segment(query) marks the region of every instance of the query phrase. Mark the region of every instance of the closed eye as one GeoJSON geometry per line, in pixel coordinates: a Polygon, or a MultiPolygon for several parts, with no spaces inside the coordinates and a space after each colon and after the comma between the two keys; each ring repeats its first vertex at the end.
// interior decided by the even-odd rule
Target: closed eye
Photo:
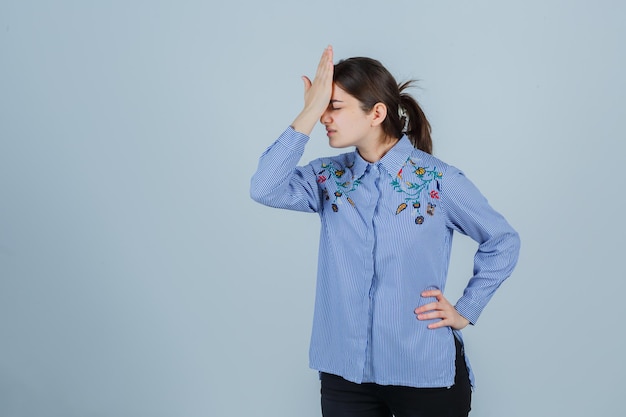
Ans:
{"type": "Polygon", "coordinates": [[[335,104],[338,103],[342,103],[342,101],[338,100],[331,100],[329,104],[331,110],[339,110],[342,108],[338,107],[335,107],[335,104]]]}

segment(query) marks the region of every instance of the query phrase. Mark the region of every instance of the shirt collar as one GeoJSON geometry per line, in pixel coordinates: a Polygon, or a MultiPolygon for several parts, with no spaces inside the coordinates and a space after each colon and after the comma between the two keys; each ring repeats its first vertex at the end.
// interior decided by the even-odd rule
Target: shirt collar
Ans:
{"type": "Polygon", "coordinates": [[[353,153],[354,157],[352,171],[355,179],[361,178],[364,174],[370,163],[361,157],[356,149],[353,153]]]}
{"type": "Polygon", "coordinates": [[[400,139],[381,159],[378,163],[383,166],[388,173],[393,176],[397,175],[409,158],[415,149],[414,147],[406,135],[403,135],[400,139]]]}
{"type": "Polygon", "coordinates": [[[355,149],[352,171],[355,178],[360,178],[365,172],[369,166],[375,164],[380,165],[391,175],[396,175],[400,170],[415,149],[406,135],[403,135],[401,139],[385,154],[381,160],[375,163],[371,163],[363,159],[355,149]]]}

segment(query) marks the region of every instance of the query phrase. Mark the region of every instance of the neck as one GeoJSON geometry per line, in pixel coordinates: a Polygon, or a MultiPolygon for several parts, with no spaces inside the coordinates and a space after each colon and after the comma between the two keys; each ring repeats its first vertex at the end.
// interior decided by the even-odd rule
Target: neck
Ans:
{"type": "Polygon", "coordinates": [[[370,146],[363,146],[357,147],[357,151],[363,159],[371,163],[379,161],[399,140],[399,138],[389,137],[385,137],[376,141],[370,146]]]}

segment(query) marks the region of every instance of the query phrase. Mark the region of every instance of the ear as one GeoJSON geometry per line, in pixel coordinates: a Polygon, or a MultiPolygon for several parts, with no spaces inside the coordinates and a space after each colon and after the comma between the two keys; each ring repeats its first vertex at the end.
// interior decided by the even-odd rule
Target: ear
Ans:
{"type": "Polygon", "coordinates": [[[381,102],[375,104],[370,113],[371,117],[371,126],[373,127],[381,125],[386,118],[387,114],[387,108],[385,104],[381,102]]]}

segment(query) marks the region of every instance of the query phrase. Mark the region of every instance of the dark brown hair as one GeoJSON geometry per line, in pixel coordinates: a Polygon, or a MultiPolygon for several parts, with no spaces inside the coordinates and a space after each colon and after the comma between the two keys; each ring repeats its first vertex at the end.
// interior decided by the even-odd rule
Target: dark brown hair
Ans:
{"type": "Polygon", "coordinates": [[[387,116],[381,125],[384,132],[387,136],[399,138],[405,133],[416,148],[428,153],[432,153],[431,127],[424,113],[415,99],[404,91],[412,85],[414,81],[410,81],[399,84],[389,72],[379,61],[364,57],[355,57],[340,61],[334,67],[334,74],[333,79],[336,84],[359,101],[363,110],[367,112],[371,111],[375,104],[382,103],[387,107],[387,116]],[[407,114],[401,116],[400,112],[407,114]]]}

